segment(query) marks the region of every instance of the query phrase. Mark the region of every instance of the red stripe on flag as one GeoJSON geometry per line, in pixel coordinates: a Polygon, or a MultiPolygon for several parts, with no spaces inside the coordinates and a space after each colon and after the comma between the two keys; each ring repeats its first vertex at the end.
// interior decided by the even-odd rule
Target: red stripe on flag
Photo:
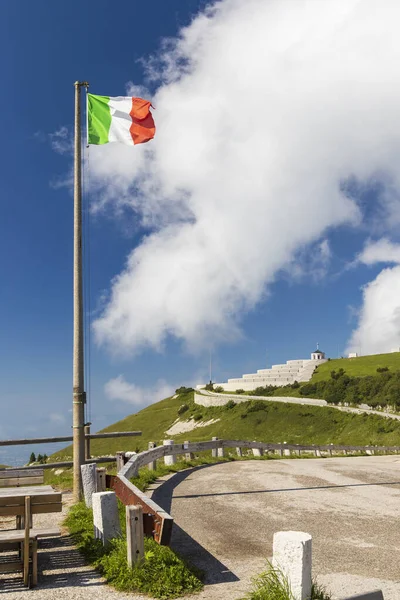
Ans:
{"type": "Polygon", "coordinates": [[[132,97],[132,107],[130,114],[132,121],[130,132],[134,145],[146,142],[152,139],[155,134],[155,124],[150,110],[151,102],[139,98],[132,97]]]}

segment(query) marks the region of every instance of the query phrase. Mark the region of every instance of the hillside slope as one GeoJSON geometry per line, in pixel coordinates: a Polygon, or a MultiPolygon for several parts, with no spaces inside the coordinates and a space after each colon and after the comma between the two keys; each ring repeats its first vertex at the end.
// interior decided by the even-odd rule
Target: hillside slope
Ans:
{"type": "Polygon", "coordinates": [[[354,377],[372,375],[376,374],[378,368],[383,368],[387,367],[390,371],[396,371],[400,370],[400,352],[394,352],[396,353],[381,354],[352,358],[332,359],[323,364],[318,366],[311,379],[312,383],[328,379],[332,370],[338,371],[342,367],[348,376],[354,377]]]}
{"type": "MultiPolygon", "coordinates": [[[[118,431],[141,430],[143,434],[137,438],[92,441],[92,455],[112,454],[120,450],[131,450],[140,451],[146,449],[150,440],[160,444],[165,439],[173,439],[177,442],[207,440],[214,436],[227,439],[255,440],[269,442],[307,443],[324,444],[328,443],[361,445],[372,444],[392,445],[397,444],[400,438],[400,422],[373,415],[360,415],[344,413],[328,407],[303,406],[255,400],[232,406],[205,408],[194,404],[193,392],[188,392],[156,403],[104,429],[105,432],[118,431]],[[167,434],[167,430],[176,422],[198,424],[212,420],[210,424],[196,428],[185,433],[167,434]]],[[[56,453],[53,458],[71,456],[71,446],[56,453]]]]}

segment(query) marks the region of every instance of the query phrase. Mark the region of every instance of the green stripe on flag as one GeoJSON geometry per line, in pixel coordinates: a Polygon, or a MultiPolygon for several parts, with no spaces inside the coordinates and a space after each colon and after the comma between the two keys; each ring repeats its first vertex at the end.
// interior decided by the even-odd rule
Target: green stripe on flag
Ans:
{"type": "Polygon", "coordinates": [[[111,115],[109,105],[110,97],[88,94],[88,143],[96,145],[108,143],[109,139],[109,131],[111,123],[111,115]]]}

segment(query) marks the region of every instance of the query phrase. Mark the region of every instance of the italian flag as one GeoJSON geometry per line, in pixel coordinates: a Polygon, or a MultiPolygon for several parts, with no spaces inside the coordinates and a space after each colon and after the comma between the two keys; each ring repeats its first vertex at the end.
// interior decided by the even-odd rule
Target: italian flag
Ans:
{"type": "Polygon", "coordinates": [[[150,109],[151,103],[143,99],[134,97],[111,97],[88,94],[88,143],[96,145],[115,142],[131,145],[143,143],[152,139],[155,134],[155,126],[150,109]]]}

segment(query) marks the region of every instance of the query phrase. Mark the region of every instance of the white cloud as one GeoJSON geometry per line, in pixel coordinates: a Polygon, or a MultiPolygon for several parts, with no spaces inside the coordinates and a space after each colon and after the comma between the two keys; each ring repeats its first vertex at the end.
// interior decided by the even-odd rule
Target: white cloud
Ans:
{"type": "Polygon", "coordinates": [[[375,242],[369,241],[358,256],[356,261],[367,265],[371,265],[382,262],[389,263],[397,263],[394,268],[386,268],[372,281],[363,287],[363,302],[358,314],[358,323],[350,338],[346,351],[365,354],[384,353],[400,346],[400,244],[394,244],[385,237],[375,242]]]}
{"type": "Polygon", "coordinates": [[[400,266],[384,269],[375,279],[363,287],[363,302],[357,327],[353,332],[345,352],[358,352],[362,354],[372,354],[390,352],[393,348],[400,348],[400,266]]]}
{"type": "Polygon", "coordinates": [[[50,413],[48,419],[49,417],[50,422],[54,424],[63,424],[66,422],[66,418],[63,414],[59,413],[50,413]]]}
{"type": "Polygon", "coordinates": [[[104,389],[106,395],[110,400],[114,400],[126,402],[130,404],[145,406],[153,403],[170,396],[173,394],[175,388],[163,380],[158,380],[154,386],[146,388],[127,382],[122,374],[117,377],[110,380],[105,384],[104,389]]]}
{"type": "Polygon", "coordinates": [[[362,252],[358,255],[357,260],[362,263],[368,265],[376,264],[380,262],[395,263],[400,264],[400,244],[395,244],[386,238],[383,238],[375,242],[369,241],[365,246],[362,252]]]}
{"type": "Polygon", "coordinates": [[[73,152],[73,137],[69,130],[66,126],[63,126],[54,132],[49,134],[49,138],[52,149],[56,152],[63,155],[71,155],[73,152]]]}
{"type": "Polygon", "coordinates": [[[400,39],[398,35],[400,5],[397,1],[319,0],[223,0],[199,15],[175,40],[169,40],[150,64],[151,72],[162,77],[153,100],[157,132],[153,142],[134,148],[115,145],[91,148],[91,174],[100,210],[109,204],[152,228],[151,233],[132,251],[122,272],[113,281],[108,304],[94,325],[97,340],[116,351],[129,352],[144,346],[161,348],[167,336],[175,336],[193,348],[240,336],[240,317],[259,303],[279,270],[288,266],[300,250],[323,239],[328,229],[345,223],[360,224],[360,209],[340,184],[351,176],[362,182],[381,176],[390,181],[390,191],[380,197],[380,220],[388,225],[400,221],[398,159],[400,152],[398,108],[400,101],[400,39]]]}
{"type": "Polygon", "coordinates": [[[300,249],[294,256],[292,260],[285,270],[289,275],[292,280],[297,281],[304,279],[306,277],[311,277],[316,283],[325,277],[328,271],[332,255],[328,238],[323,240],[300,249]]]}

